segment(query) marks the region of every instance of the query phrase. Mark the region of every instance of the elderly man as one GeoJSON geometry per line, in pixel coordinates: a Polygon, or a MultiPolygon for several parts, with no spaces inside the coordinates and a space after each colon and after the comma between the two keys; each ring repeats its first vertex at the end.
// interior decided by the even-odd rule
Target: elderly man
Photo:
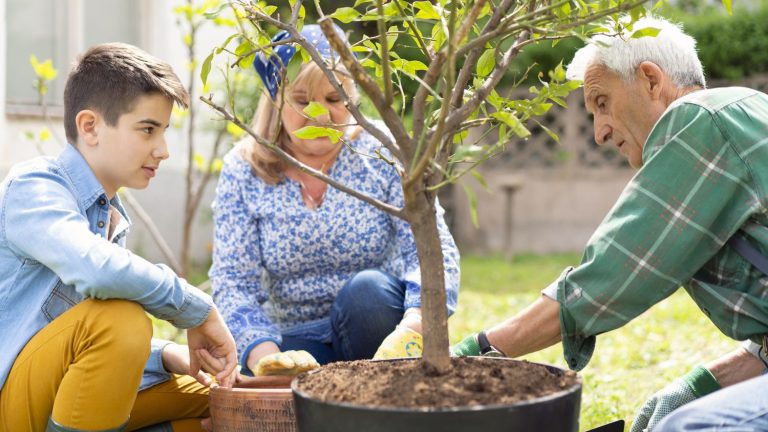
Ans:
{"type": "Polygon", "coordinates": [[[739,430],[768,430],[768,377],[760,345],[768,330],[768,281],[762,251],[768,251],[768,95],[746,88],[704,89],[705,82],[694,40],[668,21],[648,17],[634,24],[633,30],[649,27],[661,30],[656,37],[631,38],[630,29],[619,37],[598,36],[577,53],[567,72],[570,79],[583,79],[586,108],[593,114],[596,143],[614,145],[638,171],[588,243],[580,266],[566,269],[533,304],[515,316],[476,335],[469,336],[451,349],[455,355],[493,354],[517,357],[562,341],[566,362],[575,371],[585,367],[593,352],[597,335],[620,327],[683,286],[711,321],[730,338],[747,341],[741,348],[689,373],[653,396],[641,409],[632,431],[712,430],[713,425],[739,430]],[[669,412],[700,397],[696,401],[664,418],[669,412]]]}

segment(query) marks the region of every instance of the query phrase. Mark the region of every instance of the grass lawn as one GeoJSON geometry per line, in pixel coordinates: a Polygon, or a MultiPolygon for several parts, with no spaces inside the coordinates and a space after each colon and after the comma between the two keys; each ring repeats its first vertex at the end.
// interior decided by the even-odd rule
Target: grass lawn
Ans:
{"type": "MultiPolygon", "coordinates": [[[[722,335],[706,318],[682,289],[625,327],[598,337],[594,356],[589,364],[580,374],[583,380],[581,416],[581,431],[586,430],[622,418],[628,422],[627,431],[635,412],[648,397],[674,379],[684,374],[693,367],[734,349],[739,344],[722,335]]],[[[539,296],[541,290],[557,277],[566,266],[579,264],[579,254],[562,254],[543,256],[521,255],[514,258],[511,262],[497,257],[462,257],[462,281],[457,312],[448,320],[452,344],[469,334],[491,326],[521,310],[539,296]]],[[[567,368],[559,344],[524,358],[567,368]]],[[[155,320],[156,336],[168,338],[176,338],[183,343],[184,337],[166,323],[155,320]]]]}
{"type": "MultiPolygon", "coordinates": [[[[684,374],[693,367],[734,349],[739,344],[724,336],[715,328],[682,289],[648,311],[623,328],[598,336],[594,356],[586,368],[580,372],[583,382],[580,430],[587,430],[621,418],[627,421],[627,431],[636,411],[649,396],[672,380],[684,374]]],[[[493,257],[462,257],[462,281],[457,312],[448,320],[452,344],[468,334],[493,325],[521,310],[540,295],[540,291],[556,278],[566,266],[578,264],[580,256],[575,254],[543,256],[518,255],[511,261],[493,257]]],[[[567,368],[560,343],[545,350],[525,357],[529,360],[567,368]]]]}

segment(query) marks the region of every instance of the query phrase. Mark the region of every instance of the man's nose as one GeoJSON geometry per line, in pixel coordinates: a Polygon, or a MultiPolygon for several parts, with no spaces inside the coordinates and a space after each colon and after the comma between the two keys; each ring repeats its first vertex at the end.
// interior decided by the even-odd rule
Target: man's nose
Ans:
{"type": "Polygon", "coordinates": [[[602,145],[611,139],[612,129],[608,123],[601,117],[595,116],[594,121],[594,135],[595,141],[598,145],[602,145]]]}

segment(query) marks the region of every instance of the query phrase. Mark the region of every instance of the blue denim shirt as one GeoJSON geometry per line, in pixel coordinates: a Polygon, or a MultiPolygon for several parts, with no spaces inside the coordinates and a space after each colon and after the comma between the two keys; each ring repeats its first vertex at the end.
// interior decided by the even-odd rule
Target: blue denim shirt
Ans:
{"type": "MultiPolygon", "coordinates": [[[[181,328],[194,328],[204,321],[212,307],[210,296],[189,285],[164,264],[155,265],[125,249],[126,227],[114,233],[111,241],[107,241],[108,213],[111,204],[129,222],[118,197],[108,200],[104,190],[82,155],[69,144],[58,157],[41,157],[15,165],[0,186],[0,338],[3,347],[0,351],[0,390],[16,358],[27,342],[40,330],[61,314],[85,298],[106,299],[114,298],[134,301],[142,305],[148,312],[181,328]]],[[[167,380],[169,376],[162,366],[161,349],[167,342],[154,340],[140,388],[144,389],[167,380]]]]}

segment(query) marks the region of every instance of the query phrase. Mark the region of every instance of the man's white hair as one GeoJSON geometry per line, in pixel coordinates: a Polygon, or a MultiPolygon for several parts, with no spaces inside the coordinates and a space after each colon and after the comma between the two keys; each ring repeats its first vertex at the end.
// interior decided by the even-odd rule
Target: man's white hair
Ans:
{"type": "Polygon", "coordinates": [[[612,35],[600,34],[592,37],[586,46],[577,51],[572,62],[568,65],[566,75],[568,79],[583,80],[587,68],[593,64],[601,64],[627,81],[632,81],[637,68],[643,61],[649,61],[660,67],[677,87],[705,86],[705,80],[702,66],[696,51],[696,41],[690,36],[684,33],[679,26],[660,18],[649,16],[637,20],[633,25],[631,30],[624,29],[620,35],[612,35]],[[645,28],[653,28],[661,30],[656,36],[630,37],[634,32],[645,28]]]}

